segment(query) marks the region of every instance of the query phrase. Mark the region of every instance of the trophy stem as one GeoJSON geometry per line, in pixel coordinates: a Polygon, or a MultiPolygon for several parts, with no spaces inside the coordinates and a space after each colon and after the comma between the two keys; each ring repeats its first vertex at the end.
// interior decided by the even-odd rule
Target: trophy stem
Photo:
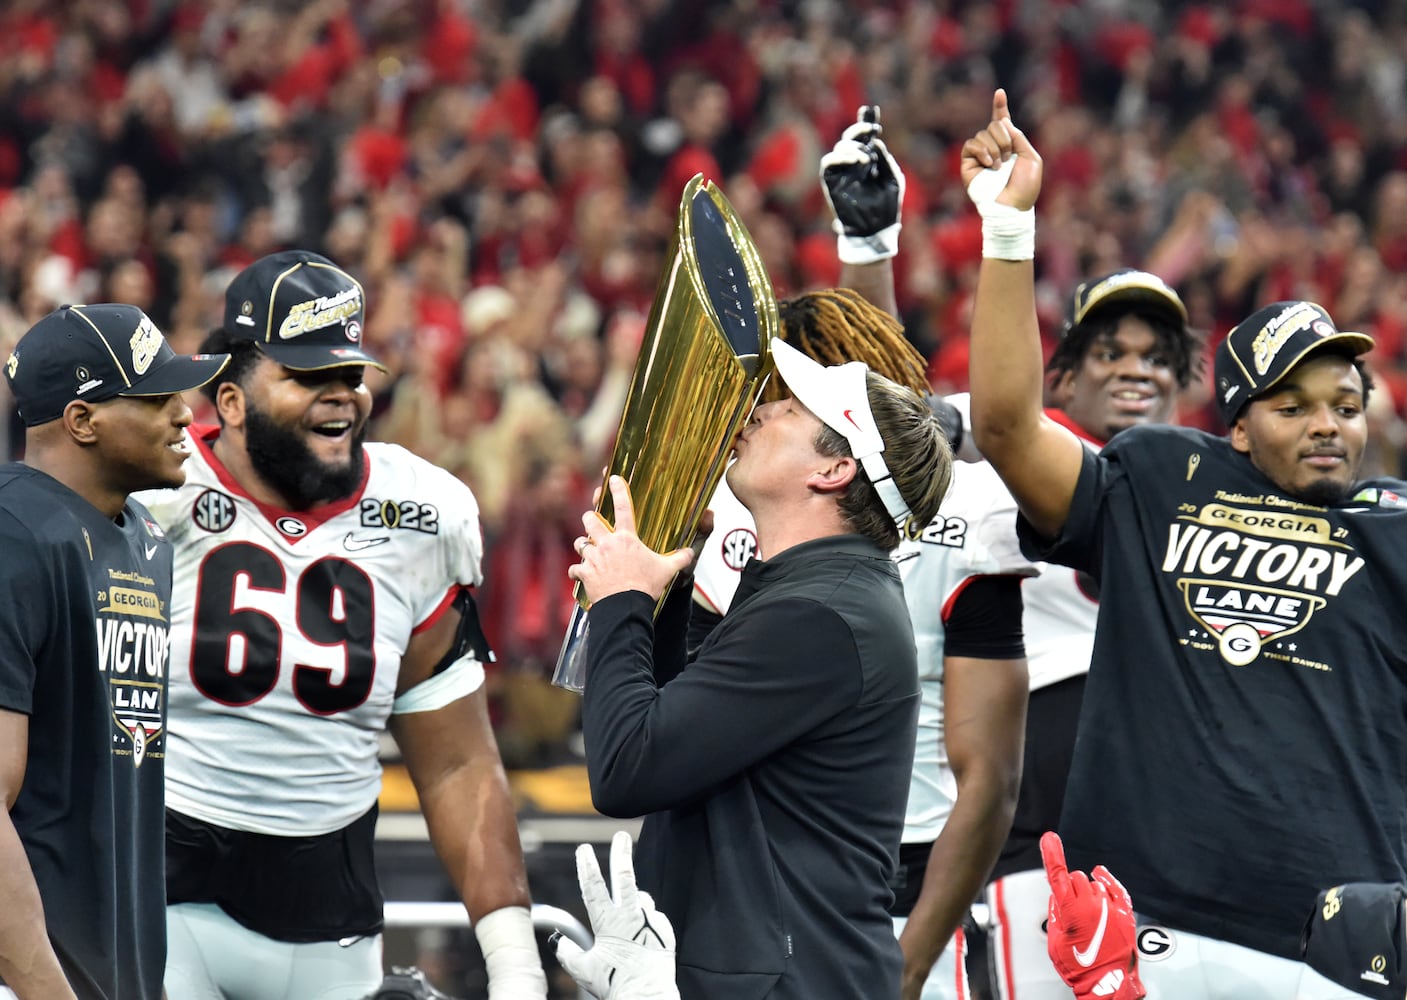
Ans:
{"type": "Polygon", "coordinates": [[[574,603],[572,615],[557,660],[552,677],[552,684],[579,694],[584,691],[586,668],[586,643],[589,627],[587,610],[574,603]]]}

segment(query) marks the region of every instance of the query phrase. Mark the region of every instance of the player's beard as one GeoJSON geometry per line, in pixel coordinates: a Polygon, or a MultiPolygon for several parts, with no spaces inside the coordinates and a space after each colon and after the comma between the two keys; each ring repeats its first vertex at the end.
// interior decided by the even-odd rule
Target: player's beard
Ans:
{"type": "Polygon", "coordinates": [[[346,465],[334,466],[318,459],[298,432],[284,427],[254,408],[247,407],[245,417],[245,445],[253,469],[266,484],[283,496],[294,510],[307,510],[319,504],[351,496],[361,483],[365,464],[364,442],[368,425],[364,421],[353,437],[350,460],[346,465]]]}

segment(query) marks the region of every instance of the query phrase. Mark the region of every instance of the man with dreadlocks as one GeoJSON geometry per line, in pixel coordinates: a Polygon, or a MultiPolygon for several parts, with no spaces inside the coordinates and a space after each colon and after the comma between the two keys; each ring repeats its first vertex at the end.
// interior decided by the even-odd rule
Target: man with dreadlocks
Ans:
{"type": "MultiPolygon", "coordinates": [[[[903,1000],[946,1000],[966,995],[961,926],[1009,830],[1020,773],[1026,675],[1021,633],[1021,578],[1035,571],[1016,545],[1014,503],[988,464],[955,463],[952,485],[937,515],[912,528],[893,554],[902,578],[915,637],[921,700],[905,819],[890,910],[904,957],[903,1000]]],[[[806,293],[778,304],[785,341],[826,365],[861,360],[874,371],[924,394],[943,423],[955,452],[961,442],[962,422],[954,407],[929,395],[924,362],[895,318],[892,269],[904,177],[877,137],[877,127],[861,120],[822,161],[823,186],[836,215],[844,288],[806,293]]],[[[741,570],[757,549],[752,519],[724,487],[712,502],[716,526],[696,569],[691,644],[697,646],[729,607],[741,570]]],[[[774,384],[763,399],[777,398],[774,384]]]]}

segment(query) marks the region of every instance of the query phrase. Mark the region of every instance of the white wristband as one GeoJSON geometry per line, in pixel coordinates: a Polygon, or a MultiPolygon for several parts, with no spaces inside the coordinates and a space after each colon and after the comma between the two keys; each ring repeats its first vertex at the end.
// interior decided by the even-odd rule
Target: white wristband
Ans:
{"type": "Polygon", "coordinates": [[[1035,225],[1035,208],[1020,210],[1008,205],[991,202],[978,208],[983,221],[983,258],[1013,261],[1025,261],[1034,259],[1035,225]]]}
{"type": "Polygon", "coordinates": [[[837,252],[842,263],[856,265],[870,264],[896,256],[898,252],[898,240],[902,224],[897,222],[870,236],[848,236],[841,231],[841,224],[837,221],[833,224],[838,233],[837,242],[837,252]]]}
{"type": "Polygon", "coordinates": [[[484,957],[489,979],[489,1000],[545,1000],[547,988],[546,978],[542,968],[530,911],[527,907],[511,906],[493,911],[474,923],[474,931],[484,957]]]}
{"type": "Polygon", "coordinates": [[[1011,206],[997,203],[996,199],[1004,189],[1016,165],[1016,157],[1012,155],[998,165],[979,171],[968,185],[967,192],[983,221],[983,258],[1015,261],[1032,260],[1034,256],[1035,209],[1018,210],[1011,206]]]}

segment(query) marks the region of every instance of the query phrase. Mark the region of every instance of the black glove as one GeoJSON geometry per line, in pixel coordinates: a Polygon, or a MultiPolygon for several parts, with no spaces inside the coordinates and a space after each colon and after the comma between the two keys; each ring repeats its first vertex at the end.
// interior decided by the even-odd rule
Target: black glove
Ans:
{"type": "Polygon", "coordinates": [[[859,110],[857,122],[848,127],[833,148],[822,157],[820,165],[823,191],[835,218],[833,226],[838,235],[838,254],[843,263],[866,264],[890,258],[897,254],[901,209],[905,186],[904,175],[881,139],[877,108],[866,106],[859,110]]]}

